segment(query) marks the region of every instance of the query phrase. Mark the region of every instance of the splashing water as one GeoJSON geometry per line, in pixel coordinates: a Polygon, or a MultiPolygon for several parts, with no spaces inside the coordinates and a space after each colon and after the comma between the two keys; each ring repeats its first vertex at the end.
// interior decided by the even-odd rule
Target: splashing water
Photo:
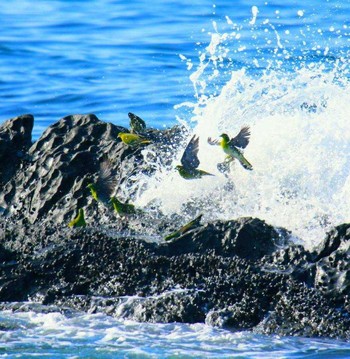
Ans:
{"type": "Polygon", "coordinates": [[[225,330],[213,328],[200,323],[194,324],[170,323],[171,324],[139,323],[127,320],[123,321],[112,317],[101,314],[72,313],[66,316],[57,312],[47,313],[0,311],[0,317],[4,330],[0,331],[1,343],[1,358],[27,358],[31,357],[52,358],[189,358],[276,358],[276,355],[285,358],[304,358],[306,354],[314,357],[341,358],[348,357],[350,350],[348,343],[344,342],[324,339],[297,338],[259,335],[248,332],[240,332],[232,333],[225,330]]]}
{"type": "MultiPolygon", "coordinates": [[[[200,167],[216,176],[190,181],[183,180],[173,169],[180,161],[186,142],[181,145],[170,167],[159,166],[154,177],[139,177],[143,190],[138,194],[137,203],[143,206],[156,202],[162,212],[168,215],[176,213],[188,219],[199,213],[204,213],[204,220],[229,219],[245,216],[259,217],[271,224],[289,229],[308,246],[316,245],[330,227],[350,220],[350,127],[349,122],[350,104],[348,66],[343,48],[338,45],[336,57],[332,52],[326,38],[316,31],[308,40],[304,37],[300,41],[309,46],[288,48],[272,23],[267,19],[263,19],[257,24],[259,9],[253,6],[248,29],[235,24],[226,16],[229,32],[219,33],[216,22],[209,46],[200,51],[199,64],[190,77],[194,87],[196,102],[181,104],[177,107],[188,106],[194,114],[186,126],[201,138],[199,153],[200,167]],[[253,166],[253,171],[247,171],[238,163],[234,163],[228,176],[224,176],[216,167],[226,157],[219,147],[209,146],[206,142],[207,137],[218,137],[223,131],[234,137],[243,125],[249,125],[251,129],[251,140],[244,152],[247,159],[253,166]],[[244,44],[240,39],[249,35],[256,42],[255,53],[246,54],[249,58],[245,64],[235,61],[235,54],[244,51],[244,44]]],[[[304,34],[303,28],[298,35],[304,34]]]]}

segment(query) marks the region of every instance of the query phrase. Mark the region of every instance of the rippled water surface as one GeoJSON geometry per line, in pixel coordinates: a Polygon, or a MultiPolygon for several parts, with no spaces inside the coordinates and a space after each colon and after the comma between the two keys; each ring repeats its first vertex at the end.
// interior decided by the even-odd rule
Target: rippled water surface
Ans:
{"type": "MultiPolygon", "coordinates": [[[[172,169],[182,155],[182,147],[170,168],[163,168],[152,178],[139,176],[138,182],[144,190],[131,199],[141,208],[155,202],[165,214],[182,213],[186,220],[197,214],[183,207],[184,201],[197,211],[205,213],[204,220],[225,219],[240,216],[257,216],[274,225],[285,226],[308,246],[316,245],[332,225],[350,221],[350,128],[349,124],[350,102],[349,69],[350,1],[290,1],[206,1],[161,1],[63,0],[43,1],[15,0],[0,2],[0,122],[23,113],[32,113],[35,117],[34,140],[46,127],[65,115],[79,113],[95,113],[100,119],[128,126],[127,112],[131,111],[144,118],[150,126],[161,128],[182,122],[201,137],[200,158],[203,169],[213,172],[217,176],[194,183],[183,183],[172,169]],[[216,165],[223,155],[203,141],[207,136],[217,136],[224,131],[234,135],[244,123],[251,126],[251,141],[245,152],[255,171],[249,172],[235,164],[233,184],[217,172],[216,165]]],[[[0,312],[0,356],[10,358],[46,357],[51,358],[98,358],[113,357],[150,358],[191,358],[216,357],[241,358],[350,358],[350,344],[339,341],[257,336],[250,333],[232,333],[199,325],[170,324],[166,325],[123,322],[105,316],[80,314],[66,316],[59,314],[12,313],[0,312]]]]}
{"type": "Polygon", "coordinates": [[[22,113],[32,113],[36,116],[35,137],[48,125],[69,113],[94,113],[104,120],[126,125],[128,110],[142,115],[153,126],[160,127],[175,124],[177,115],[189,120],[192,114],[174,110],[173,106],[194,99],[194,92],[189,76],[199,62],[199,57],[210,41],[210,33],[232,32],[234,26],[237,35],[236,42],[229,44],[227,50],[236,68],[253,67],[258,69],[266,66],[266,61],[274,57],[276,50],[287,68],[293,62],[301,61],[295,56],[304,53],[307,62],[320,61],[326,55],[332,60],[347,53],[350,3],[346,1],[319,1],[210,1],[206,0],[182,1],[152,1],[152,5],[145,1],[88,0],[84,1],[70,0],[44,1],[17,0],[0,2],[1,33],[0,37],[0,121],[22,113]],[[186,57],[195,67],[189,70],[187,61],[181,60],[180,55],[186,57]],[[251,9],[255,5],[259,11],[255,20],[251,9]],[[290,55],[289,59],[284,59],[283,53],[286,49],[290,55]]]}

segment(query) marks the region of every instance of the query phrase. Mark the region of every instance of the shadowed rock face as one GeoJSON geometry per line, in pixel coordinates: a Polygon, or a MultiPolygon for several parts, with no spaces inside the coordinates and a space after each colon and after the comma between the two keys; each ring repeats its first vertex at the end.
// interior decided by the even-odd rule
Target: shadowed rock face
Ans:
{"type": "MultiPolygon", "coordinates": [[[[94,115],[74,115],[66,117],[49,127],[33,145],[29,148],[28,136],[29,126],[25,130],[18,123],[28,123],[31,118],[30,132],[33,125],[33,118],[27,115],[7,121],[4,125],[4,133],[13,132],[8,141],[15,140],[12,148],[6,143],[6,152],[15,153],[18,148],[22,148],[22,159],[20,171],[15,165],[11,172],[13,176],[5,183],[0,195],[0,206],[8,213],[20,220],[24,219],[32,223],[40,221],[56,223],[67,222],[73,215],[77,208],[88,206],[93,209],[87,213],[94,218],[97,209],[92,205],[93,201],[87,188],[87,184],[93,181],[99,169],[99,164],[106,155],[114,162],[118,181],[122,182],[142,161],[141,149],[131,149],[121,143],[117,134],[128,130],[109,123],[102,122],[94,115]]],[[[162,149],[162,144],[169,140],[171,136],[176,134],[176,129],[157,133],[150,131],[149,136],[162,149]]],[[[7,160],[3,159],[5,169],[7,165],[7,160]]]]}
{"type": "MultiPolygon", "coordinates": [[[[291,242],[286,230],[274,228],[258,218],[241,218],[225,222],[219,221],[204,224],[171,241],[150,242],[140,239],[137,234],[127,236],[120,233],[121,229],[130,231],[132,223],[138,223],[139,233],[151,223],[168,233],[169,219],[152,218],[152,213],[140,214],[132,219],[118,219],[113,214],[102,216],[85,186],[96,176],[100,162],[105,155],[113,160],[118,181],[127,181],[131,170],[151,172],[155,169],[145,167],[141,149],[131,149],[120,143],[117,134],[126,129],[99,121],[94,115],[80,115],[68,116],[48,128],[37,142],[31,145],[29,128],[23,125],[33,117],[27,115],[6,122],[0,129],[1,138],[5,138],[5,144],[0,144],[1,153],[17,154],[7,170],[7,160],[1,157],[1,179],[4,183],[0,190],[0,201],[5,213],[0,219],[0,294],[1,308],[11,308],[15,310],[54,310],[67,307],[92,313],[101,312],[118,317],[150,322],[204,322],[210,325],[236,330],[248,329],[260,333],[285,335],[324,336],[350,339],[350,306],[349,301],[350,279],[349,224],[340,225],[330,232],[318,249],[312,253],[291,242]],[[78,207],[84,207],[91,219],[100,225],[83,229],[71,229],[66,226],[78,207]],[[36,304],[18,305],[4,303],[30,300],[34,302],[58,307],[40,307],[36,304]],[[102,225],[113,223],[108,229],[102,225]],[[20,148],[20,157],[16,151],[20,148]]],[[[153,149],[156,154],[171,153],[182,135],[179,128],[161,131],[148,130],[147,135],[155,144],[153,149]]],[[[160,160],[167,161],[169,157],[159,156],[160,160]]]]}
{"type": "Polygon", "coordinates": [[[276,249],[276,245],[283,240],[275,228],[256,218],[241,218],[234,221],[208,223],[174,240],[163,247],[172,255],[177,255],[192,252],[204,254],[212,250],[216,255],[228,256],[232,256],[236,255],[242,258],[248,258],[252,260],[256,260],[261,258],[265,255],[270,254],[276,249]]]}
{"type": "Polygon", "coordinates": [[[336,227],[328,233],[323,243],[321,244],[317,258],[318,259],[316,266],[315,287],[328,296],[341,302],[346,298],[348,299],[350,295],[350,224],[343,224],[336,227]]]}
{"type": "Polygon", "coordinates": [[[31,139],[34,120],[33,115],[23,115],[7,121],[0,126],[0,161],[1,165],[0,170],[0,185],[1,187],[10,180],[20,165],[25,156],[29,148],[32,144],[31,139]]]}

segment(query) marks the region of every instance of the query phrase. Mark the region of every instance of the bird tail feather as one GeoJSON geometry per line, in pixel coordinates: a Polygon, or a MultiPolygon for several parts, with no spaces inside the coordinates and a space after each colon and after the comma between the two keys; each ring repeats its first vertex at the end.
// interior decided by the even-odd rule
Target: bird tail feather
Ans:
{"type": "Polygon", "coordinates": [[[247,159],[243,156],[242,156],[239,158],[240,162],[244,168],[248,170],[252,170],[253,168],[253,167],[247,159]]]}

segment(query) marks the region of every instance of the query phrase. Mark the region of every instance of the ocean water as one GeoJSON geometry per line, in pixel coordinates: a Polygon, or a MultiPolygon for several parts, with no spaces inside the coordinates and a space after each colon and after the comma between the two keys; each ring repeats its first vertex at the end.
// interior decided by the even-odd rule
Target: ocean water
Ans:
{"type": "Polygon", "coordinates": [[[180,324],[176,323],[164,324],[139,323],[130,321],[122,321],[100,314],[73,314],[65,315],[53,312],[44,314],[34,312],[14,313],[10,311],[4,311],[0,313],[1,327],[5,328],[0,330],[0,358],[102,358],[234,358],[238,359],[251,358],[350,358],[350,345],[346,342],[324,339],[315,339],[258,335],[247,332],[239,332],[233,333],[225,330],[217,329],[201,324],[180,324]]]}
{"type": "MultiPolygon", "coordinates": [[[[156,162],[151,164],[161,167],[153,177],[138,176],[133,201],[140,207],[156,206],[165,214],[181,213],[184,221],[203,211],[205,220],[234,218],[241,216],[257,216],[274,225],[288,227],[294,237],[309,247],[317,245],[331,226],[350,221],[350,88],[349,83],[350,1],[260,1],[157,1],[61,0],[43,1],[16,0],[0,3],[0,122],[23,113],[31,113],[35,116],[34,139],[38,138],[47,126],[64,116],[77,113],[95,113],[101,120],[128,126],[127,112],[131,111],[144,118],[149,126],[160,128],[181,124],[200,136],[200,167],[217,175],[200,181],[185,182],[174,173],[174,167],[180,160],[186,141],[181,146],[171,165],[165,168],[156,162]],[[219,148],[209,146],[205,140],[209,136],[216,138],[224,131],[233,137],[243,125],[250,125],[252,135],[245,154],[255,170],[247,172],[236,162],[228,176],[221,175],[216,165],[225,159],[219,148]]],[[[199,325],[130,323],[98,315],[77,314],[69,316],[61,314],[12,313],[0,312],[1,335],[0,356],[10,358],[46,357],[51,358],[102,358],[106,357],[163,358],[177,357],[280,358],[350,358],[350,344],[338,341],[258,336],[250,333],[232,333],[199,325]]],[[[156,157],[146,148],[143,155],[151,162],[156,157]]],[[[130,187],[120,189],[127,193],[130,187]]]]}

